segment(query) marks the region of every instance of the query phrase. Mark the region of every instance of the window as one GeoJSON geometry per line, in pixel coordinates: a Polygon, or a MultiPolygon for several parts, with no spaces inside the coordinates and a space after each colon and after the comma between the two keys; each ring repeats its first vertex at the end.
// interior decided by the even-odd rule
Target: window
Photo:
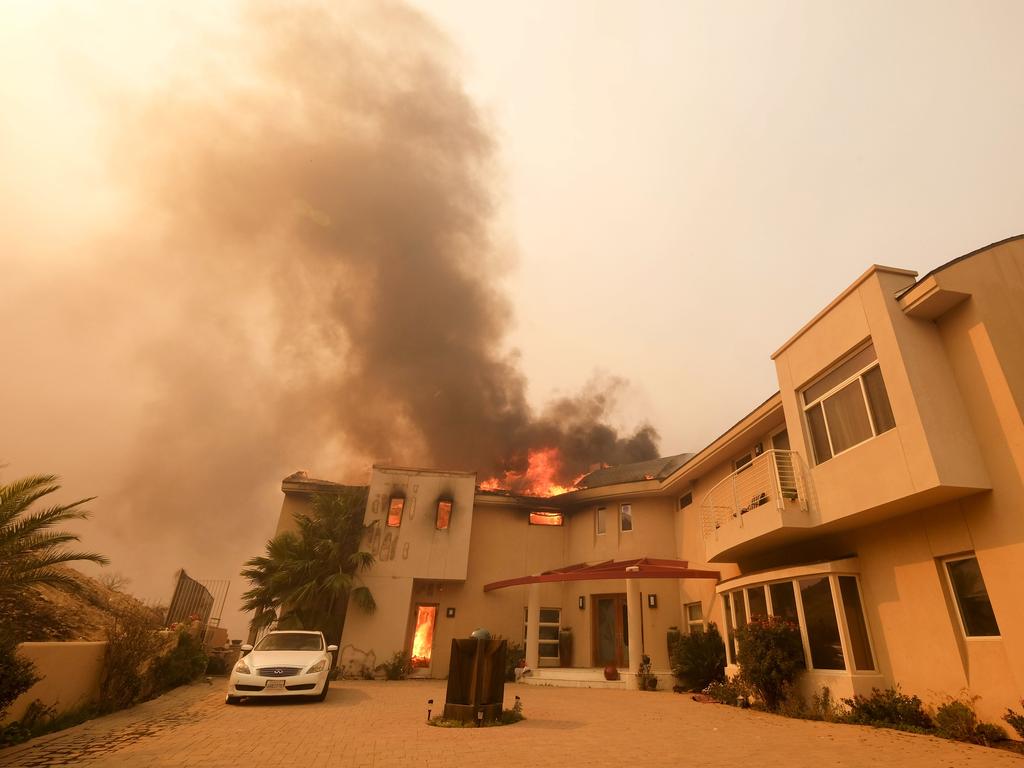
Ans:
{"type": "Polygon", "coordinates": [[[679,498],[679,509],[682,509],[692,504],[692,492],[688,492],[679,498]]]}
{"type": "Polygon", "coordinates": [[[814,452],[815,461],[819,464],[856,445],[893,428],[895,423],[873,345],[868,344],[807,387],[802,394],[808,430],[814,452]]]}
{"type": "Polygon", "coordinates": [[[687,626],[687,631],[691,634],[703,632],[705,628],[703,616],[702,604],[699,602],[685,604],[685,614],[687,626]]]}
{"type": "Polygon", "coordinates": [[[753,457],[751,453],[747,453],[737,459],[733,462],[734,470],[739,471],[751,464],[753,457]]]}
{"type": "Polygon", "coordinates": [[[813,668],[828,670],[842,670],[846,668],[829,577],[820,576],[800,580],[798,584],[803,605],[808,644],[813,668]]]}
{"type": "MultiPolygon", "coordinates": [[[[539,657],[543,660],[550,660],[556,662],[559,658],[560,608],[541,608],[539,612],[539,657]]],[[[524,608],[524,642],[527,636],[527,626],[529,618],[528,608],[524,608]]]]}
{"type": "Polygon", "coordinates": [[[722,595],[725,612],[729,657],[735,664],[735,649],[734,628],[746,625],[748,609],[750,619],[772,615],[802,626],[805,656],[810,660],[811,668],[821,670],[871,671],[875,669],[871,648],[869,632],[863,609],[858,578],[852,575],[823,574],[816,576],[752,586],[722,595]],[[850,661],[844,651],[844,624],[849,642],[850,661]],[[841,601],[842,611],[837,611],[837,601],[841,601]]]}
{"type": "Polygon", "coordinates": [[[595,527],[596,535],[604,535],[606,532],[606,508],[602,507],[597,507],[595,514],[595,527]]]}
{"type": "Polygon", "coordinates": [[[633,530],[633,520],[631,506],[630,504],[622,504],[620,507],[620,530],[623,532],[628,532],[633,530]]]}
{"type": "Polygon", "coordinates": [[[977,557],[971,556],[946,560],[945,566],[953,594],[955,598],[962,627],[967,637],[992,637],[999,636],[1000,632],[981,572],[977,557]]]}
{"type": "Polygon", "coordinates": [[[855,668],[860,671],[873,670],[874,666],[872,659],[866,623],[863,612],[861,600],[856,579],[851,576],[839,576],[838,581],[854,659],[855,668]]]}
{"type": "Polygon", "coordinates": [[[534,511],[529,513],[529,521],[530,525],[552,526],[563,526],[563,517],[561,513],[557,512],[552,512],[534,511]]]}
{"type": "Polygon", "coordinates": [[[399,527],[401,523],[405,500],[404,497],[391,497],[389,505],[389,509],[386,524],[389,527],[399,527]]]}
{"type": "Polygon", "coordinates": [[[448,529],[450,522],[453,506],[453,501],[449,499],[439,499],[437,504],[436,521],[436,530],[444,530],[448,529]]]}
{"type": "Polygon", "coordinates": [[[747,598],[750,609],[750,619],[766,619],[768,615],[767,603],[765,594],[765,590],[763,586],[752,587],[747,589],[747,598]]]}

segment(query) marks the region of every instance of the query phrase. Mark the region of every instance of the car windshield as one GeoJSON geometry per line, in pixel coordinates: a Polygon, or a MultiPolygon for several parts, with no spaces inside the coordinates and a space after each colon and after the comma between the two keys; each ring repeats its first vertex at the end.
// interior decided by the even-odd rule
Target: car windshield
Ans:
{"type": "Polygon", "coordinates": [[[291,632],[269,633],[255,646],[255,650],[266,651],[315,651],[323,649],[322,636],[318,634],[291,632]]]}

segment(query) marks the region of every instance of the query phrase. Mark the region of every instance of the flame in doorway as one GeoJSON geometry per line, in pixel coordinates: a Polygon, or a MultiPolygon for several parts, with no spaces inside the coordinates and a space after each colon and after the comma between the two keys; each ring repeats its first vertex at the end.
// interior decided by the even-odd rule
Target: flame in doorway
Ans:
{"type": "Polygon", "coordinates": [[[418,606],[412,649],[411,662],[413,667],[420,668],[428,667],[430,663],[437,606],[418,606]]]}

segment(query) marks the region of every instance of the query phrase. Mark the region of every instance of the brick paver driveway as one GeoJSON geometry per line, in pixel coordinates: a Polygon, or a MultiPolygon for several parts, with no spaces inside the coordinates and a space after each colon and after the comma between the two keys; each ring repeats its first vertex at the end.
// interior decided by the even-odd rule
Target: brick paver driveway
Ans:
{"type": "Polygon", "coordinates": [[[935,738],[867,728],[800,721],[718,705],[696,703],[682,694],[548,688],[509,685],[506,689],[506,706],[519,694],[528,720],[512,726],[486,729],[442,729],[425,726],[426,700],[444,701],[444,682],[336,682],[325,703],[262,702],[233,707],[223,705],[223,680],[211,687],[202,684],[179,690],[147,704],[0,752],[0,766],[195,766],[203,768],[277,766],[423,766],[430,768],[505,766],[691,766],[817,768],[826,766],[924,768],[1003,766],[1024,767],[1023,759],[1011,753],[949,742],[935,738]]]}

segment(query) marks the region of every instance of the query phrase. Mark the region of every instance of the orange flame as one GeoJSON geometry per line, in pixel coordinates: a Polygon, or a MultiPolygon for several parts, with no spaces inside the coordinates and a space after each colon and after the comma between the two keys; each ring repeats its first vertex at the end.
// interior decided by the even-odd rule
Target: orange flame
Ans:
{"type": "Polygon", "coordinates": [[[556,482],[563,468],[558,448],[551,447],[530,450],[528,454],[528,466],[525,472],[506,471],[503,478],[493,477],[481,482],[479,486],[480,490],[508,490],[522,495],[542,497],[548,497],[570,492],[584,475],[577,477],[570,486],[562,485],[556,482]]]}
{"type": "Polygon", "coordinates": [[[418,610],[411,656],[412,667],[429,667],[431,658],[432,652],[433,631],[436,616],[437,606],[419,606],[418,610]]]}

